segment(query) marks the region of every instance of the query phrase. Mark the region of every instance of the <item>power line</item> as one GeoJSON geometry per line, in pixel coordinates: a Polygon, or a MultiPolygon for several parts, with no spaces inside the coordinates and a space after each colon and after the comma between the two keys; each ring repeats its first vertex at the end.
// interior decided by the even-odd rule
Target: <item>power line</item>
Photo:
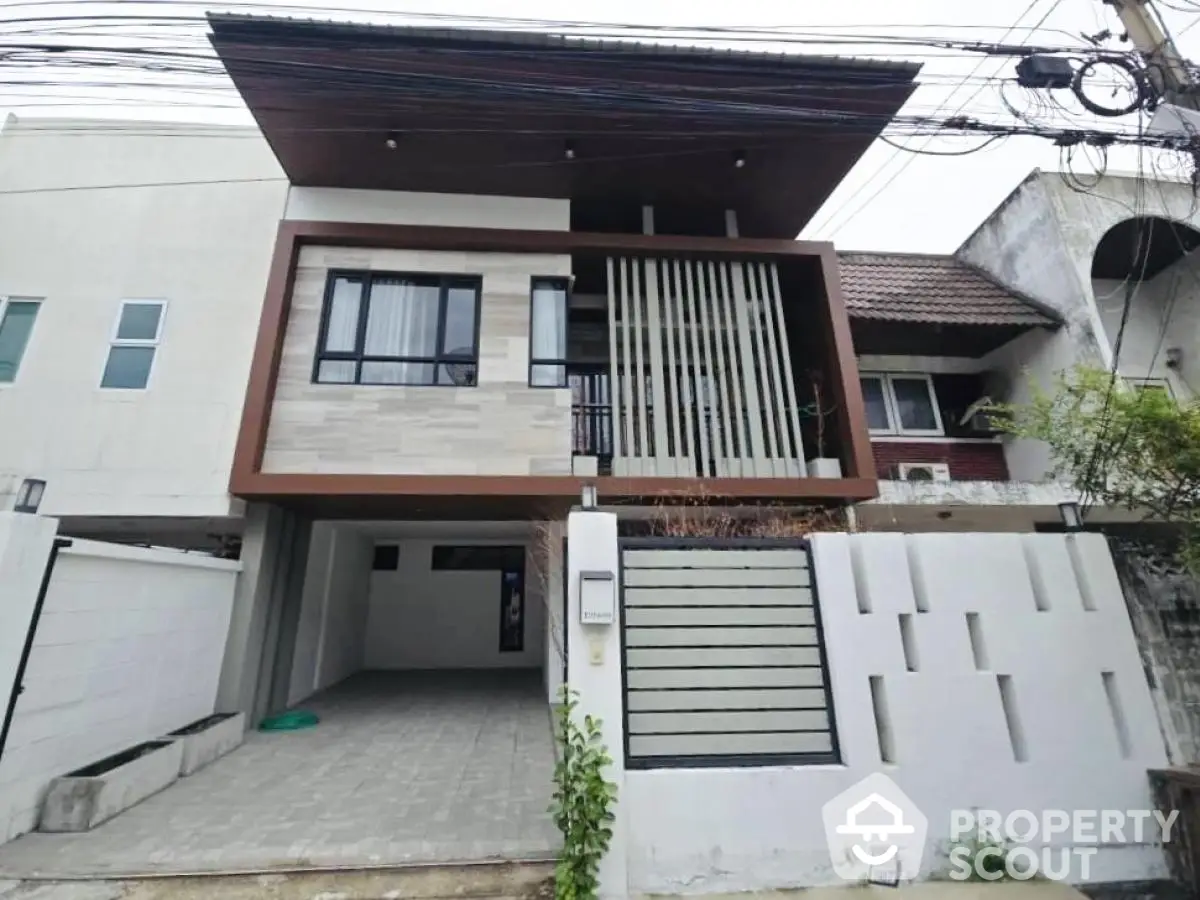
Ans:
{"type": "MultiPolygon", "coordinates": [[[[837,234],[853,217],[856,213],[870,203],[892,184],[908,167],[916,159],[915,155],[906,158],[892,176],[862,202],[855,207],[851,208],[853,202],[872,181],[888,167],[901,151],[893,149],[892,153],[876,170],[821,226],[814,226],[814,232],[830,228],[840,217],[844,216],[844,220],[829,232],[828,238],[832,240],[837,234]]],[[[1035,7],[1040,0],[1032,0],[1014,23],[1001,38],[1002,42],[1018,27],[1020,23],[1035,7]]],[[[1042,25],[1057,8],[1062,0],[1055,0],[1050,9],[1034,27],[1034,30],[1042,25]]],[[[978,96],[982,89],[978,89],[954,111],[956,116],[978,96]]],[[[986,58],[979,61],[969,74],[968,78],[977,75],[986,62],[986,58]]],[[[947,104],[956,91],[952,91],[939,108],[947,104]]],[[[923,144],[921,149],[926,149],[933,140],[932,136],[923,144]]]]}

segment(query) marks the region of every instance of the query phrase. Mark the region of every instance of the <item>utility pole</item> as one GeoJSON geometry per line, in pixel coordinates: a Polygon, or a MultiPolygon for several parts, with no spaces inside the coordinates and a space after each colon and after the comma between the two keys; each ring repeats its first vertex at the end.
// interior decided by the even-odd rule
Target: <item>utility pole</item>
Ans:
{"type": "Polygon", "coordinates": [[[1200,87],[1193,78],[1189,63],[1179,52],[1151,0],[1101,0],[1105,4],[1113,7],[1124,25],[1127,35],[1143,59],[1147,70],[1147,77],[1161,100],[1194,111],[1200,111],[1200,87]]]}

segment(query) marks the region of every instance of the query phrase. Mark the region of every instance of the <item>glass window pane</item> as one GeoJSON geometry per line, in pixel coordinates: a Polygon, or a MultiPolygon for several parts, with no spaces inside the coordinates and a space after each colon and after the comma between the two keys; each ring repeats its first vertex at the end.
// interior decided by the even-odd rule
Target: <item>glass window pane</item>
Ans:
{"type": "Polygon", "coordinates": [[[156,340],[159,324],[163,305],[155,303],[127,303],[122,306],[116,337],[119,340],[156,340]]]}
{"type": "Polygon", "coordinates": [[[439,287],[414,283],[410,280],[393,278],[373,280],[370,292],[366,336],[364,346],[365,355],[412,357],[431,357],[435,355],[438,321],[439,287]]]}
{"type": "Polygon", "coordinates": [[[111,346],[100,386],[104,388],[135,389],[142,389],[146,387],[156,348],[149,346],[111,346]]]}
{"type": "Polygon", "coordinates": [[[890,426],[882,379],[873,377],[860,378],[861,389],[863,394],[868,426],[869,430],[889,430],[890,426]]]}
{"type": "Polygon", "coordinates": [[[8,304],[0,321],[0,383],[9,383],[14,380],[30,335],[40,303],[27,301],[13,301],[8,304]]]}
{"type": "Polygon", "coordinates": [[[905,430],[914,430],[933,431],[937,429],[936,415],[932,404],[928,382],[924,379],[902,378],[892,377],[892,385],[900,421],[900,427],[905,430]]]}
{"type": "Polygon", "coordinates": [[[478,292],[473,286],[448,287],[445,332],[442,352],[451,355],[474,356],[475,350],[478,292]]]}
{"type": "Polygon", "coordinates": [[[531,367],[530,383],[534,386],[566,387],[566,367],[561,365],[554,365],[538,364],[531,367]]]}
{"type": "Polygon", "coordinates": [[[476,363],[459,362],[461,363],[449,363],[439,366],[438,379],[438,385],[473,386],[477,384],[478,371],[476,363]]]}
{"type": "Polygon", "coordinates": [[[399,385],[430,385],[434,383],[434,364],[427,363],[363,361],[360,379],[360,384],[399,385]]]}
{"type": "Polygon", "coordinates": [[[537,282],[534,287],[532,297],[531,354],[532,359],[557,360],[566,359],[567,339],[567,294],[564,288],[551,282],[537,282]]]}
{"type": "Polygon", "coordinates": [[[321,383],[353,383],[355,378],[356,362],[352,360],[322,360],[319,364],[317,374],[317,381],[321,383]]]}
{"type": "Polygon", "coordinates": [[[356,343],[362,287],[361,282],[344,278],[336,278],[331,296],[324,345],[324,350],[332,352],[354,352],[356,343]]]}

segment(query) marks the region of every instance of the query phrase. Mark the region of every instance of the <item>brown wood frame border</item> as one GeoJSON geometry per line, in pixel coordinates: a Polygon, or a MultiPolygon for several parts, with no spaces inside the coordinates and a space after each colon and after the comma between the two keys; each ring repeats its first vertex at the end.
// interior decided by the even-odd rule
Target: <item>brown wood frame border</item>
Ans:
{"type": "Polygon", "coordinates": [[[394,225],[284,220],[278,230],[231,469],[230,493],[247,499],[333,495],[464,496],[537,495],[547,497],[577,497],[584,481],[595,481],[601,498],[702,496],[759,499],[866,500],[878,495],[856,361],[834,248],[830,243],[776,240],[394,225]],[[426,250],[566,254],[584,252],[745,258],[819,257],[826,295],[822,327],[834,355],[835,389],[842,443],[848,451],[849,473],[842,479],[720,478],[710,479],[549,476],[463,476],[278,474],[261,472],[300,249],[305,245],[426,250]]]}

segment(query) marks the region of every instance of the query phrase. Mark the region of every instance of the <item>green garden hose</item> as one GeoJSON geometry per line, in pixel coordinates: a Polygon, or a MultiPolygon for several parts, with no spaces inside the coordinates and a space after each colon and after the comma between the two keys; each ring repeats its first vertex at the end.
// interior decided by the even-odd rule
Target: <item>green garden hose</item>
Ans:
{"type": "Polygon", "coordinates": [[[259,731],[294,731],[314,727],[319,721],[319,717],[313,712],[302,710],[293,710],[266,717],[259,726],[259,731]]]}

